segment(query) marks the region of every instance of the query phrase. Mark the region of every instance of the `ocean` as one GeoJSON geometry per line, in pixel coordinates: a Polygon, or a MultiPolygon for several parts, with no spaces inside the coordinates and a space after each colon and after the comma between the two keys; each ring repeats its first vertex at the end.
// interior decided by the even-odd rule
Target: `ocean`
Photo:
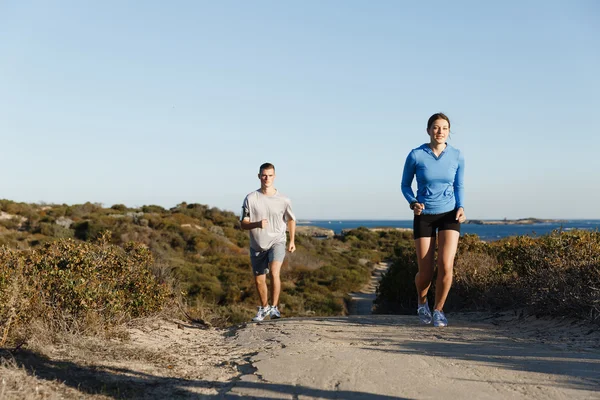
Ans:
{"type": "MultiPolygon", "coordinates": [[[[533,236],[539,236],[547,234],[557,229],[568,230],[577,229],[596,230],[600,230],[600,220],[564,220],[560,222],[550,222],[522,225],[489,225],[463,224],[461,227],[461,235],[466,234],[477,234],[482,240],[491,241],[510,236],[524,235],[533,236]]],[[[413,220],[318,220],[304,221],[300,220],[297,225],[302,225],[315,226],[333,230],[336,234],[340,234],[343,229],[351,229],[360,227],[373,228],[389,227],[412,228],[413,220]]]]}

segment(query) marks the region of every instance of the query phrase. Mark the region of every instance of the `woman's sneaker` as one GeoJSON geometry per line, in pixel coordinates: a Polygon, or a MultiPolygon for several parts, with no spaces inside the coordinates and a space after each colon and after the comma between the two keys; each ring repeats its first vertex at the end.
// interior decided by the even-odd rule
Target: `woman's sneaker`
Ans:
{"type": "Polygon", "coordinates": [[[281,315],[279,309],[278,311],[278,306],[271,306],[270,309],[270,318],[273,319],[277,319],[281,318],[281,315]]]}
{"type": "Polygon", "coordinates": [[[432,321],[432,315],[427,302],[421,305],[418,305],[417,313],[420,319],[421,323],[426,324],[430,324],[432,321]]]}
{"type": "Polygon", "coordinates": [[[256,316],[251,321],[258,322],[262,321],[266,318],[265,317],[269,316],[271,307],[269,306],[264,307],[260,306],[259,305],[258,310],[256,316]]]}
{"type": "Polygon", "coordinates": [[[433,317],[433,325],[436,327],[445,327],[449,324],[443,312],[439,310],[434,310],[433,317]]]}

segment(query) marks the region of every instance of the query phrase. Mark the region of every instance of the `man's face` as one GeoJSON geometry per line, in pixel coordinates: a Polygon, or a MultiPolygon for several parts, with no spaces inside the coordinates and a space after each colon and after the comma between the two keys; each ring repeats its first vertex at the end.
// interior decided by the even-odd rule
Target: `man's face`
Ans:
{"type": "Polygon", "coordinates": [[[264,188],[267,188],[272,186],[275,178],[275,173],[274,169],[262,169],[258,176],[261,182],[261,186],[264,188]]]}

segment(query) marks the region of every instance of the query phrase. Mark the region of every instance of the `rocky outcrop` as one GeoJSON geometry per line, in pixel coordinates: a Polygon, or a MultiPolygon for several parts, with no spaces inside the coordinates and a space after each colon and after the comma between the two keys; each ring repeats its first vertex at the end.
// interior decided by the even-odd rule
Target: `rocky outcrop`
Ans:
{"type": "Polygon", "coordinates": [[[57,218],[55,222],[56,224],[61,226],[67,229],[72,225],[74,221],[72,219],[62,216],[58,218],[57,218]]]}
{"type": "Polygon", "coordinates": [[[0,220],[9,220],[14,219],[20,222],[21,223],[25,222],[28,219],[24,217],[17,215],[7,213],[3,211],[0,211],[0,220]]]}
{"type": "MultiPolygon", "coordinates": [[[[370,231],[376,232],[385,231],[401,231],[412,232],[412,228],[392,227],[382,227],[380,228],[366,228],[370,231]]],[[[342,236],[343,236],[349,232],[356,229],[357,228],[349,228],[345,229],[342,229],[341,232],[342,236]]]]}
{"type": "Polygon", "coordinates": [[[332,238],[335,236],[335,232],[333,230],[312,226],[296,226],[296,234],[300,235],[313,237],[320,238],[332,238]]]}

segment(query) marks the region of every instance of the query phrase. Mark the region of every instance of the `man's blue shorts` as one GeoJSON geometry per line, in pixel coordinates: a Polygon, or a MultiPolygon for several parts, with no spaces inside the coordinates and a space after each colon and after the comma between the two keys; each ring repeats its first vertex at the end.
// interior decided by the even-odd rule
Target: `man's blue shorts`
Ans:
{"type": "Polygon", "coordinates": [[[285,255],[286,250],[285,243],[275,243],[269,250],[263,251],[257,251],[251,248],[250,249],[250,255],[252,267],[253,271],[256,276],[267,274],[269,273],[269,266],[271,262],[276,261],[283,262],[285,255]]]}

